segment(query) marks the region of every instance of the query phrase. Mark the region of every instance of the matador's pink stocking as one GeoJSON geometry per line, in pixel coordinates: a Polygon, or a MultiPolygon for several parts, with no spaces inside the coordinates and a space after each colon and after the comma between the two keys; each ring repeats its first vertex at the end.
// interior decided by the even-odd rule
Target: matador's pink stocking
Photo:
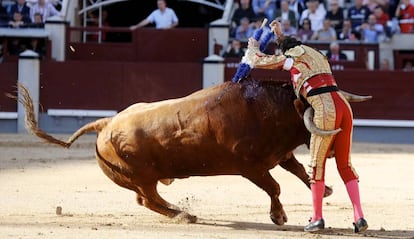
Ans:
{"type": "Polygon", "coordinates": [[[354,213],[354,218],[355,222],[359,219],[364,217],[361,206],[360,199],[359,188],[357,179],[349,181],[350,182],[345,183],[348,194],[353,205],[354,213]]]}
{"type": "Polygon", "coordinates": [[[323,218],[322,213],[322,207],[323,197],[325,190],[325,185],[324,181],[315,181],[317,182],[311,184],[311,188],[313,201],[313,215],[311,221],[313,222],[319,220],[323,218]]]}

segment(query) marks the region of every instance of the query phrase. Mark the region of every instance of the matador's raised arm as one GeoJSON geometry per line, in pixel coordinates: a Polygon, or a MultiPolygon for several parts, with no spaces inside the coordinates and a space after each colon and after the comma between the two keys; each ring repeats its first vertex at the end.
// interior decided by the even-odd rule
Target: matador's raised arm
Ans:
{"type": "Polygon", "coordinates": [[[264,53],[262,53],[259,49],[258,43],[255,39],[251,38],[250,40],[249,38],[248,48],[245,56],[242,60],[243,63],[243,61],[248,64],[249,64],[251,68],[272,69],[278,70],[282,69],[283,66],[285,62],[286,58],[283,54],[279,55],[268,55],[264,53]]]}
{"type": "MultiPolygon", "coordinates": [[[[273,54],[275,55],[268,55],[261,52],[259,48],[259,43],[253,38],[249,38],[248,49],[244,58],[246,58],[241,60],[246,62],[245,63],[249,64],[251,68],[272,69],[278,70],[282,69],[285,63],[286,58],[283,54],[279,55],[273,54]]],[[[276,35],[278,39],[282,39],[283,35],[281,31],[281,23],[274,19],[270,25],[271,29],[276,35]]]]}

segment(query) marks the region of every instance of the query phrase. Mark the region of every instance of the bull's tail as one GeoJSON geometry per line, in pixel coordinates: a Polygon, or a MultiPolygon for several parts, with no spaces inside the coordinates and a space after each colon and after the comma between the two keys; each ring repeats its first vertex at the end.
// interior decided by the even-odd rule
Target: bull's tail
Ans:
{"type": "Polygon", "coordinates": [[[58,145],[63,147],[68,148],[72,145],[72,143],[85,133],[94,132],[100,132],[111,120],[111,118],[103,118],[87,124],[82,127],[75,132],[66,142],[58,139],[48,134],[38,127],[38,123],[35,116],[34,109],[33,101],[27,88],[23,85],[19,83],[18,86],[20,93],[20,97],[18,97],[8,94],[8,96],[17,100],[24,106],[26,112],[25,116],[25,120],[26,128],[29,132],[38,137],[44,140],[45,142],[58,145]]]}

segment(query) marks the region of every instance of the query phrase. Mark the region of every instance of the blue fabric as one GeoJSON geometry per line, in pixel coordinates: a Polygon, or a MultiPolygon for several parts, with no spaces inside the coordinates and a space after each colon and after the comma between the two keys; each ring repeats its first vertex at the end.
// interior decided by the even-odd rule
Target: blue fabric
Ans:
{"type": "MultiPolygon", "coordinates": [[[[240,63],[236,72],[236,73],[232,79],[232,82],[236,83],[247,76],[251,70],[251,67],[246,63],[240,63]]],[[[260,51],[263,52],[266,48],[269,42],[272,38],[273,36],[273,32],[268,32],[261,41],[260,47],[260,51]]],[[[255,40],[259,41],[263,33],[263,29],[261,28],[255,32],[254,36],[253,36],[255,40]]]]}
{"type": "Polygon", "coordinates": [[[246,77],[249,73],[251,69],[249,65],[245,63],[241,63],[238,67],[237,71],[233,78],[232,77],[232,82],[236,83],[240,80],[246,77]]]}
{"type": "Polygon", "coordinates": [[[263,38],[260,45],[260,51],[263,52],[264,52],[267,47],[269,42],[272,38],[274,36],[273,32],[268,32],[263,38]]]}

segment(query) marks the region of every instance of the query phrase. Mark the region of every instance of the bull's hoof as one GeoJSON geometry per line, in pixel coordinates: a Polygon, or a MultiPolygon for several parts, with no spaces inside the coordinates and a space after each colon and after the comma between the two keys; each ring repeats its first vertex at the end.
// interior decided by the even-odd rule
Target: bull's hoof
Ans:
{"type": "Polygon", "coordinates": [[[272,213],[270,213],[270,217],[274,224],[275,223],[277,225],[281,226],[282,225],[288,221],[287,215],[283,212],[283,214],[278,216],[276,216],[272,213]]]}
{"type": "Polygon", "coordinates": [[[330,196],[333,192],[333,191],[332,187],[326,186],[325,187],[324,197],[326,197],[330,196]]]}
{"type": "Polygon", "coordinates": [[[179,222],[190,223],[196,223],[197,221],[197,217],[185,212],[182,212],[180,213],[176,216],[173,218],[179,222]]]}

